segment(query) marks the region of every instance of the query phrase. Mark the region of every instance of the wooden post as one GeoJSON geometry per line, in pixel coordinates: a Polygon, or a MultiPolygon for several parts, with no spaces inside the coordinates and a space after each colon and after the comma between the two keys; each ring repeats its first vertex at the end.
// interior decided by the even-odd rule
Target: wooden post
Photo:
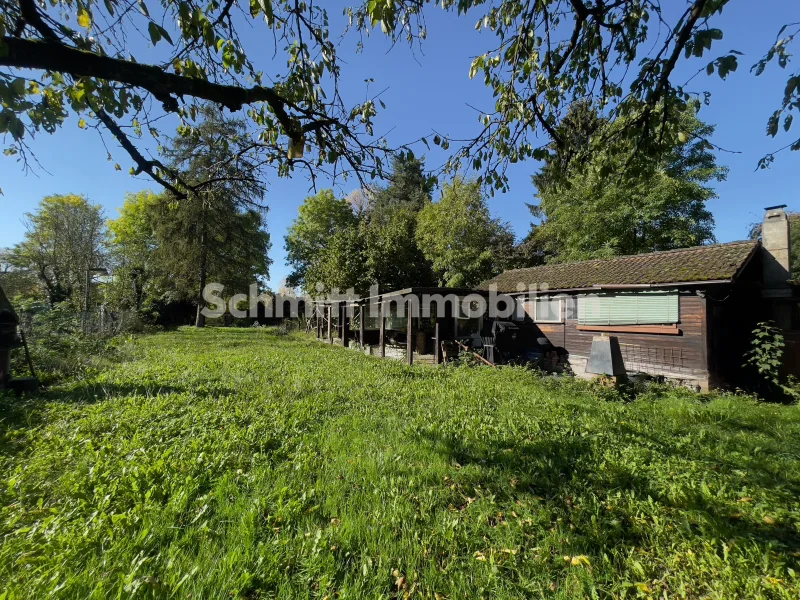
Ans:
{"type": "Polygon", "coordinates": [[[0,349],[0,389],[4,389],[9,379],[11,379],[11,367],[10,350],[6,349],[0,349]]]}
{"type": "Polygon", "coordinates": [[[326,308],[327,316],[327,325],[328,343],[333,344],[332,317],[332,306],[328,305],[326,308]]]}
{"type": "Polygon", "coordinates": [[[439,320],[436,316],[434,326],[434,360],[435,364],[441,364],[441,350],[440,331],[439,320]]]}
{"type": "Polygon", "coordinates": [[[349,324],[347,318],[347,313],[348,307],[346,303],[343,303],[341,311],[342,333],[342,341],[343,347],[348,348],[348,339],[350,336],[350,329],[349,324]]]}
{"type": "Polygon", "coordinates": [[[413,364],[414,340],[415,335],[414,328],[414,318],[410,303],[407,304],[406,308],[408,312],[407,319],[407,346],[406,350],[407,358],[407,363],[409,366],[413,364]]]}
{"type": "Polygon", "coordinates": [[[458,335],[458,320],[457,316],[458,312],[458,307],[454,305],[453,324],[453,339],[457,339],[458,335]]]}
{"type": "Polygon", "coordinates": [[[362,347],[366,344],[364,344],[365,332],[366,306],[363,301],[360,305],[359,316],[359,342],[362,347]]]}
{"type": "Polygon", "coordinates": [[[381,359],[385,357],[385,305],[382,298],[380,301],[380,318],[379,335],[380,355],[381,359]]]}
{"type": "Polygon", "coordinates": [[[316,329],[316,338],[319,339],[321,338],[321,322],[319,306],[317,304],[315,307],[316,329]]]}

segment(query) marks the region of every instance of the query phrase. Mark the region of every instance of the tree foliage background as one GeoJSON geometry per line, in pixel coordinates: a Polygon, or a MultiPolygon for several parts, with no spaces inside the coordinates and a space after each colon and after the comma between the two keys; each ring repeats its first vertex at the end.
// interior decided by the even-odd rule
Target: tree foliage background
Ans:
{"type": "Polygon", "coordinates": [[[363,296],[374,283],[383,291],[441,285],[472,286],[510,266],[514,256],[514,235],[509,225],[492,218],[480,184],[459,178],[443,186],[441,200],[432,202],[433,182],[425,172],[423,161],[410,154],[402,153],[393,157],[393,176],[387,186],[370,188],[364,195],[369,199],[355,206],[346,199],[337,199],[331,189],[306,199],[286,237],[286,246],[293,271],[288,280],[290,284],[302,286],[308,293],[329,292],[336,287],[342,292],[350,288],[363,296]]]}
{"type": "MultiPolygon", "coordinates": [[[[147,155],[143,138],[149,136],[161,143],[160,117],[170,114],[178,135],[190,134],[206,101],[246,116],[256,163],[277,176],[290,176],[303,167],[313,180],[321,174],[358,177],[362,182],[385,174],[389,143],[374,131],[381,100],[368,94],[362,102],[346,104],[339,87],[343,67],[333,23],[324,5],[290,0],[213,1],[202,6],[187,0],[165,0],[157,5],[143,0],[68,0],[44,4],[31,0],[0,0],[0,134],[10,134],[11,142],[6,151],[30,165],[28,139],[37,133],[54,133],[73,112],[82,127],[100,130],[128,155],[132,174],[147,174],[179,198],[201,190],[210,182],[186,179],[159,156],[147,155]],[[246,46],[239,32],[242,27],[256,28],[254,39],[273,41],[275,57],[266,78],[259,62],[262,46],[246,46]],[[150,44],[133,52],[130,39],[142,34],[150,44]]],[[[369,34],[378,28],[392,40],[422,45],[428,33],[425,15],[439,7],[457,18],[470,18],[489,40],[486,51],[473,59],[468,75],[482,79],[496,100],[481,112],[475,134],[466,140],[452,140],[446,132],[430,131],[419,143],[438,145],[453,152],[447,166],[453,173],[472,169],[489,191],[508,187],[504,171],[509,163],[547,156],[540,134],[559,146],[562,142],[558,129],[573,103],[587,101],[598,105],[611,121],[626,120],[615,134],[637,143],[622,145],[629,152],[646,154],[678,125],[667,116],[692,102],[709,98],[676,76],[678,63],[687,63],[687,70],[725,78],[739,67],[741,53],[724,45],[721,14],[731,0],[691,0],[678,5],[660,0],[446,0],[434,3],[429,0],[365,0],[344,9],[346,32],[357,49],[365,48],[369,34]]],[[[787,83],[772,115],[764,115],[770,137],[790,130],[800,103],[800,73],[793,67],[791,50],[800,25],[788,23],[764,42],[764,54],[750,69],[756,77],[775,66],[787,70],[787,83]]],[[[800,148],[796,139],[775,150],[800,148]]],[[[774,159],[774,153],[761,159],[764,168],[774,159]]]]}
{"type": "Polygon", "coordinates": [[[690,106],[669,118],[678,124],[676,135],[664,137],[647,156],[632,154],[627,146],[631,143],[616,134],[616,129],[626,127],[625,120],[611,122],[588,103],[576,104],[558,129],[563,144],[550,150],[539,173],[533,176],[540,204],[531,205],[532,214],[543,221],[531,231],[543,254],[551,261],[569,261],[648,252],[700,245],[714,241],[712,215],[705,204],[718,196],[710,185],[725,178],[727,170],[718,166],[707,140],[713,134],[713,127],[703,124],[690,106]]]}

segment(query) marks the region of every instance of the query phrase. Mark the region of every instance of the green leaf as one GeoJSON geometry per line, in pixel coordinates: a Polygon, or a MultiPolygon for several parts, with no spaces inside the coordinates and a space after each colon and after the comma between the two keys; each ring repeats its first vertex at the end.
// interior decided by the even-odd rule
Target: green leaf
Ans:
{"type": "Polygon", "coordinates": [[[13,94],[20,96],[25,93],[26,83],[26,79],[18,77],[11,83],[10,88],[13,94]]]}
{"type": "Polygon", "coordinates": [[[158,25],[157,26],[157,27],[161,35],[170,45],[174,45],[172,40],[167,30],[162,27],[158,25]]]}
{"type": "Polygon", "coordinates": [[[274,19],[274,15],[271,0],[260,0],[262,9],[264,11],[265,17],[268,25],[272,26],[274,19]]]}
{"type": "Polygon", "coordinates": [[[148,25],[148,30],[152,43],[155,45],[160,41],[162,37],[160,29],[156,23],[151,21],[148,25]]]}

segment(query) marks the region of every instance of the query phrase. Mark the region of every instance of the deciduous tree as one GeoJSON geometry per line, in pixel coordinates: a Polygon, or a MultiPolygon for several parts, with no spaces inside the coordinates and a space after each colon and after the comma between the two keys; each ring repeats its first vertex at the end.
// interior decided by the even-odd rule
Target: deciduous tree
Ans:
{"type": "Polygon", "coordinates": [[[700,245],[713,240],[713,218],[705,203],[717,197],[709,183],[724,179],[727,170],[718,166],[705,140],[712,135],[713,128],[699,121],[691,107],[675,115],[676,131],[674,135],[664,137],[649,156],[630,159],[629,144],[636,143],[615,135],[615,129],[626,126],[624,121],[611,122],[601,117],[585,104],[579,104],[558,129],[560,137],[570,142],[563,146],[553,146],[540,173],[533,177],[540,203],[529,208],[544,221],[532,232],[550,261],[568,261],[647,252],[700,245]]]}
{"type": "Polygon", "coordinates": [[[17,266],[31,270],[35,273],[46,290],[49,302],[54,303],[70,300],[78,307],[83,307],[87,270],[102,267],[105,260],[103,249],[104,223],[101,206],[90,203],[86,196],[69,194],[48,196],[43,199],[34,213],[26,213],[26,231],[24,240],[13,248],[12,257],[17,266]]]}
{"type": "Polygon", "coordinates": [[[455,178],[453,182],[443,185],[441,200],[425,207],[420,213],[417,234],[417,240],[420,248],[431,264],[440,284],[453,287],[471,287],[501,271],[508,253],[509,241],[514,242],[508,225],[491,217],[487,203],[478,182],[455,178]]]}
{"type": "Polygon", "coordinates": [[[114,277],[105,287],[106,297],[114,307],[142,311],[146,299],[154,300],[160,294],[154,289],[153,282],[156,275],[156,266],[153,257],[157,247],[155,215],[157,205],[165,201],[163,197],[149,190],[127,194],[118,218],[108,222],[109,252],[112,263],[114,277]]]}
{"type": "Polygon", "coordinates": [[[322,257],[329,249],[334,235],[343,230],[357,226],[358,220],[346,199],[337,199],[332,189],[325,189],[315,195],[307,197],[299,209],[299,214],[290,227],[285,237],[285,245],[287,252],[287,263],[293,269],[287,278],[287,284],[293,287],[301,287],[308,293],[315,293],[317,284],[325,287],[324,274],[317,267],[322,257]]]}
{"type": "Polygon", "coordinates": [[[252,142],[260,163],[270,166],[279,176],[287,176],[298,166],[308,167],[313,178],[321,170],[367,177],[381,173],[383,143],[373,135],[374,98],[352,105],[345,104],[338,87],[340,71],[336,38],[329,35],[327,10],[319,4],[287,0],[254,0],[241,6],[232,0],[215,0],[201,5],[190,0],[164,0],[158,4],[143,0],[68,0],[52,3],[29,0],[0,0],[0,134],[10,133],[13,142],[7,152],[28,157],[27,139],[38,132],[53,133],[74,113],[81,128],[94,127],[109,134],[131,158],[133,174],[146,173],[180,199],[209,185],[205,178],[186,180],[181,173],[155,157],[148,156],[140,137],[148,134],[159,140],[158,119],[166,113],[177,116],[181,133],[195,126],[199,104],[208,102],[232,111],[245,111],[253,133],[252,142]],[[280,73],[279,60],[272,62],[268,79],[259,69],[257,55],[266,51],[262,45],[246,48],[239,29],[257,27],[253,40],[273,41],[286,66],[280,73]],[[144,35],[149,43],[132,47],[131,38],[144,35]]]}
{"type": "Polygon", "coordinates": [[[374,188],[369,210],[361,218],[361,231],[364,241],[364,253],[369,280],[383,291],[402,289],[414,286],[426,286],[436,284],[430,263],[419,248],[416,235],[418,215],[430,203],[435,181],[425,172],[424,159],[418,158],[409,152],[395,154],[392,160],[392,168],[388,186],[374,188]]]}
{"type": "MultiPolygon", "coordinates": [[[[379,26],[396,41],[404,39],[413,44],[427,38],[426,11],[438,5],[444,10],[476,20],[475,29],[496,39],[472,61],[469,76],[481,78],[492,93],[493,105],[480,107],[480,130],[465,140],[454,140],[434,129],[428,139],[446,149],[458,142],[448,166],[452,169],[473,168],[493,188],[507,189],[505,173],[508,164],[530,158],[544,158],[543,138],[561,145],[558,127],[574,103],[587,101],[599,105],[610,120],[625,119],[626,127],[615,130],[615,135],[636,141],[623,147],[630,154],[648,154],[663,136],[675,131],[671,115],[692,99],[711,101],[700,80],[679,73],[704,73],[724,79],[737,70],[742,53],[723,45],[722,12],[731,0],[691,0],[679,3],[656,0],[485,0],[392,0],[385,2],[366,2],[353,14],[361,27],[379,26]]],[[[774,62],[789,72],[780,107],[769,117],[767,133],[773,136],[792,127],[793,116],[800,108],[800,72],[789,68],[792,43],[800,30],[800,23],[791,23],[781,28],[773,42],[763,42],[767,52],[751,69],[758,76],[774,62]]],[[[800,150],[800,139],[784,146],[800,150]]],[[[760,164],[767,167],[773,156],[769,154],[760,164]]]]}

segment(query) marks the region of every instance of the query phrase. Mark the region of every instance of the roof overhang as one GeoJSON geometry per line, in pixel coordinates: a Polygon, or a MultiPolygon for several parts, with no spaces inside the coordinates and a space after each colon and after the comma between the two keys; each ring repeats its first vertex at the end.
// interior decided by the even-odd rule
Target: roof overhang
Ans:
{"type": "Polygon", "coordinates": [[[714,280],[687,282],[657,283],[655,284],[595,284],[590,287],[568,288],[536,289],[513,292],[499,292],[511,296],[521,296],[535,294],[539,295],[548,294],[574,292],[596,292],[606,290],[630,290],[632,291],[646,289],[666,289],[678,287],[703,287],[711,285],[731,284],[734,280],[728,279],[714,280]]]}

